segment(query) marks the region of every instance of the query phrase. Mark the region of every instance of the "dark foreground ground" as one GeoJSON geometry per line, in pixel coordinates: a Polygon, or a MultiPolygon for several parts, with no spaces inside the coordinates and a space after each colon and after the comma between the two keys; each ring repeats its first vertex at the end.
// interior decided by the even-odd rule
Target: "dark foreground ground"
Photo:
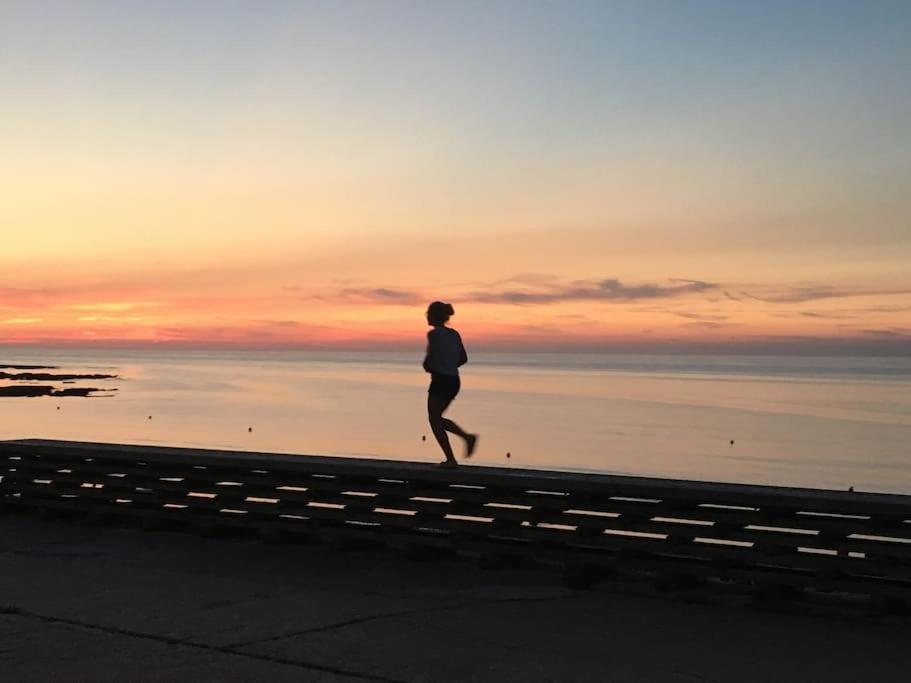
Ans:
{"type": "Polygon", "coordinates": [[[93,527],[0,514],[0,680],[7,681],[485,681],[764,681],[904,681],[909,677],[911,630],[908,620],[837,619],[772,613],[746,607],[699,605],[663,597],[637,597],[604,590],[573,592],[562,587],[556,575],[540,570],[482,571],[470,562],[417,562],[383,552],[344,552],[317,546],[268,545],[259,541],[205,539],[182,534],[93,527]]]}

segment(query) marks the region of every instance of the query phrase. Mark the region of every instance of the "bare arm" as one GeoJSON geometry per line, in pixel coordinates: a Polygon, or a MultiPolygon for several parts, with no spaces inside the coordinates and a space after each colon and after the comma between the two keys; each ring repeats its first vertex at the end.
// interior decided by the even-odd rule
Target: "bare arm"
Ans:
{"type": "Polygon", "coordinates": [[[425,372],[432,373],[432,366],[431,362],[432,356],[432,346],[430,333],[428,333],[428,341],[424,360],[422,366],[425,372]]]}

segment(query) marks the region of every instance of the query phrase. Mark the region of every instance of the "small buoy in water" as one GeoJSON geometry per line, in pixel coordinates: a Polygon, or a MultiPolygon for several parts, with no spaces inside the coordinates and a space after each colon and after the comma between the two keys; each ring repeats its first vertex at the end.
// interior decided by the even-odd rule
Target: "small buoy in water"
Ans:
{"type": "Polygon", "coordinates": [[[507,458],[511,458],[511,453],[509,452],[507,452],[506,455],[507,458]]]}
{"type": "Polygon", "coordinates": [[[57,410],[59,411],[60,410],[60,406],[57,406],[56,409],[57,410]]]}
{"type": "Polygon", "coordinates": [[[730,445],[734,445],[734,443],[735,443],[733,439],[731,440],[730,441],[730,445]]]}
{"type": "Polygon", "coordinates": [[[248,427],[248,432],[252,432],[252,427],[248,427]]]}
{"type": "Polygon", "coordinates": [[[426,435],[422,435],[422,441],[426,441],[426,435]]]}
{"type": "Polygon", "coordinates": [[[151,421],[152,417],[150,414],[148,417],[149,421],[150,419],[151,421]]]}

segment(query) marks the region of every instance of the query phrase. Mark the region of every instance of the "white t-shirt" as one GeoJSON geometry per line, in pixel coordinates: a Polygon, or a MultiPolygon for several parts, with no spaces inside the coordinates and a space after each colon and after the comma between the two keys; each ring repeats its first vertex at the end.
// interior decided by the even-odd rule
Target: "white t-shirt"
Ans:
{"type": "Polygon", "coordinates": [[[459,375],[458,368],[464,355],[464,347],[459,333],[453,329],[441,326],[433,328],[428,334],[428,346],[427,350],[430,370],[435,373],[455,376],[459,375]]]}

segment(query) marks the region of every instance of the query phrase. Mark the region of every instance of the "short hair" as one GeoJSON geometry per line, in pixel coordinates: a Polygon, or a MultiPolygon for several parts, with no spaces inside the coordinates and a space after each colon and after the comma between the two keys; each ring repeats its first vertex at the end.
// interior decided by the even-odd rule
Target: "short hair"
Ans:
{"type": "Polygon", "coordinates": [[[445,324],[454,313],[453,305],[439,301],[435,301],[428,306],[427,313],[428,320],[432,323],[445,324]]]}

